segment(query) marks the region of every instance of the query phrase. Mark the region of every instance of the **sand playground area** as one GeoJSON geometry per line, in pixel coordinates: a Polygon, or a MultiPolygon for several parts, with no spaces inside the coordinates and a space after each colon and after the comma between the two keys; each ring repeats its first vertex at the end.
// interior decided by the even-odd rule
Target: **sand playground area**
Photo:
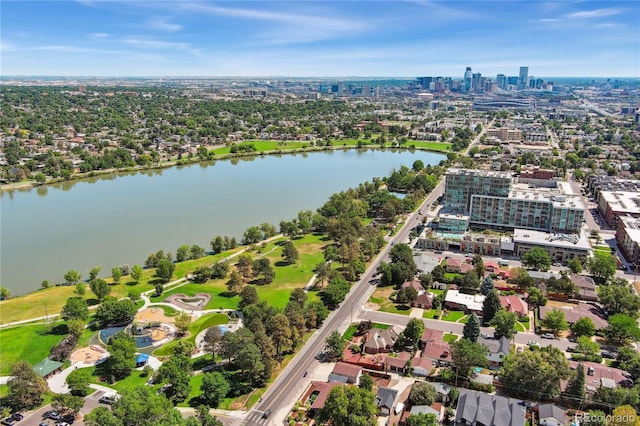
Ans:
{"type": "Polygon", "coordinates": [[[95,364],[98,360],[105,356],[106,350],[100,347],[92,345],[90,346],[78,349],[70,355],[70,360],[72,364],[79,363],[91,364],[95,364]]]}

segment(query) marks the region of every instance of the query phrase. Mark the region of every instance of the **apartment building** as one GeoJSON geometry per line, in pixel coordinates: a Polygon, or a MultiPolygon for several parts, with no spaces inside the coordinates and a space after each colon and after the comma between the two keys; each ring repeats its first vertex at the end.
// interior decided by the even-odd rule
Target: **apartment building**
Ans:
{"type": "Polygon", "coordinates": [[[616,235],[616,239],[619,247],[622,253],[628,262],[637,266],[640,262],[640,219],[638,218],[627,216],[622,216],[618,218],[618,223],[616,235]]]}
{"type": "Polygon", "coordinates": [[[499,128],[491,128],[486,131],[487,138],[495,138],[503,142],[522,142],[522,131],[517,129],[499,128]]]}
{"type": "Polygon", "coordinates": [[[597,198],[598,210],[609,225],[614,228],[618,227],[619,219],[624,216],[640,217],[640,192],[632,191],[599,191],[597,198]]]}
{"type": "Polygon", "coordinates": [[[511,230],[518,228],[552,232],[579,233],[584,220],[584,207],[579,197],[573,194],[569,185],[564,182],[557,182],[554,187],[540,187],[519,183],[510,173],[479,170],[450,169],[446,175],[443,212],[446,225],[452,225],[451,214],[468,214],[470,227],[511,230]]]}
{"type": "Polygon", "coordinates": [[[507,172],[451,168],[447,171],[446,175],[444,197],[444,207],[447,212],[454,213],[465,213],[469,211],[471,203],[471,196],[474,194],[480,194],[498,197],[507,197],[510,191],[512,183],[512,172],[507,172]]]}

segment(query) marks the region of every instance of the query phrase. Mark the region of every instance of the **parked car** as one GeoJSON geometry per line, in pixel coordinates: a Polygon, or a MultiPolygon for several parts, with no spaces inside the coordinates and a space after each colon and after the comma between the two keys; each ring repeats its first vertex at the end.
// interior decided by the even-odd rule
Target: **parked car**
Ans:
{"type": "Polygon", "coordinates": [[[608,351],[603,351],[602,350],[601,355],[603,358],[614,359],[617,357],[616,353],[615,353],[608,351]]]}
{"type": "Polygon", "coordinates": [[[544,333],[540,336],[543,338],[548,339],[555,339],[555,335],[551,333],[544,333]]]}
{"type": "Polygon", "coordinates": [[[10,417],[6,417],[0,421],[0,423],[4,425],[11,426],[15,424],[16,422],[17,421],[10,417]]]}
{"type": "Polygon", "coordinates": [[[53,410],[51,411],[45,412],[43,415],[43,417],[56,421],[59,421],[61,418],[60,414],[57,411],[53,410]]]}
{"type": "Polygon", "coordinates": [[[528,346],[539,346],[541,345],[537,342],[529,340],[527,343],[528,346]]]}
{"type": "Polygon", "coordinates": [[[116,400],[115,395],[104,395],[99,399],[99,403],[103,404],[112,405],[115,401],[116,400]]]}
{"type": "Polygon", "coordinates": [[[13,413],[12,412],[11,416],[14,420],[19,421],[23,419],[24,417],[21,413],[17,412],[13,413]]]}

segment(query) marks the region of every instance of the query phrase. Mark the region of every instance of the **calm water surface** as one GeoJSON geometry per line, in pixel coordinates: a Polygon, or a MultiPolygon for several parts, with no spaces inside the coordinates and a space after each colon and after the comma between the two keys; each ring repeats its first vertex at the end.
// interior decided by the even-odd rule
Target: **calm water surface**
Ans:
{"type": "Polygon", "coordinates": [[[193,165],[140,173],[121,174],[23,191],[6,192],[1,194],[0,259],[0,283],[16,295],[36,290],[45,278],[52,283],[62,281],[64,273],[72,268],[80,271],[84,280],[93,266],[102,265],[102,276],[110,275],[111,267],[122,264],[142,264],[149,254],[160,249],[174,253],[181,244],[198,244],[210,250],[209,241],[215,235],[227,235],[239,238],[247,227],[267,222],[278,226],[280,220],[293,218],[301,210],[318,208],[334,193],[371,179],[388,175],[391,170],[420,159],[426,164],[436,164],[445,157],[439,154],[403,151],[398,152],[374,150],[365,151],[347,150],[291,155],[258,157],[236,161],[219,161],[212,165],[193,165]]]}

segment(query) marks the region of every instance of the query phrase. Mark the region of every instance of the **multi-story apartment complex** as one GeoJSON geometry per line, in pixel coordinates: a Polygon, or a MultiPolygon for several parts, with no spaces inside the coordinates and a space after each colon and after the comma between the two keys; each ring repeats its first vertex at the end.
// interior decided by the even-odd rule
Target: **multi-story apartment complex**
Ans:
{"type": "Polygon", "coordinates": [[[640,217],[640,192],[632,191],[600,191],[596,199],[599,211],[608,224],[613,228],[617,228],[619,220],[622,216],[640,217]]]}
{"type": "Polygon", "coordinates": [[[512,182],[512,173],[508,172],[487,171],[451,168],[447,171],[446,175],[444,197],[444,206],[447,211],[458,213],[465,213],[469,211],[471,202],[471,196],[475,194],[480,194],[492,196],[503,197],[508,196],[512,182]]]}
{"type": "Polygon", "coordinates": [[[616,236],[618,246],[628,262],[633,264],[637,268],[640,263],[640,219],[627,216],[623,216],[619,218],[616,236]]]}
{"type": "Polygon", "coordinates": [[[455,213],[468,215],[469,225],[476,228],[495,228],[509,230],[517,228],[538,230],[548,232],[579,233],[584,220],[584,207],[578,196],[572,194],[570,187],[563,182],[557,182],[554,188],[542,187],[533,187],[528,184],[521,184],[507,172],[455,169],[450,169],[446,176],[444,199],[444,212],[450,214],[455,213]]]}
{"type": "Polygon", "coordinates": [[[488,138],[493,137],[503,142],[520,142],[522,139],[522,130],[503,128],[491,128],[487,130],[486,134],[488,138]]]}

